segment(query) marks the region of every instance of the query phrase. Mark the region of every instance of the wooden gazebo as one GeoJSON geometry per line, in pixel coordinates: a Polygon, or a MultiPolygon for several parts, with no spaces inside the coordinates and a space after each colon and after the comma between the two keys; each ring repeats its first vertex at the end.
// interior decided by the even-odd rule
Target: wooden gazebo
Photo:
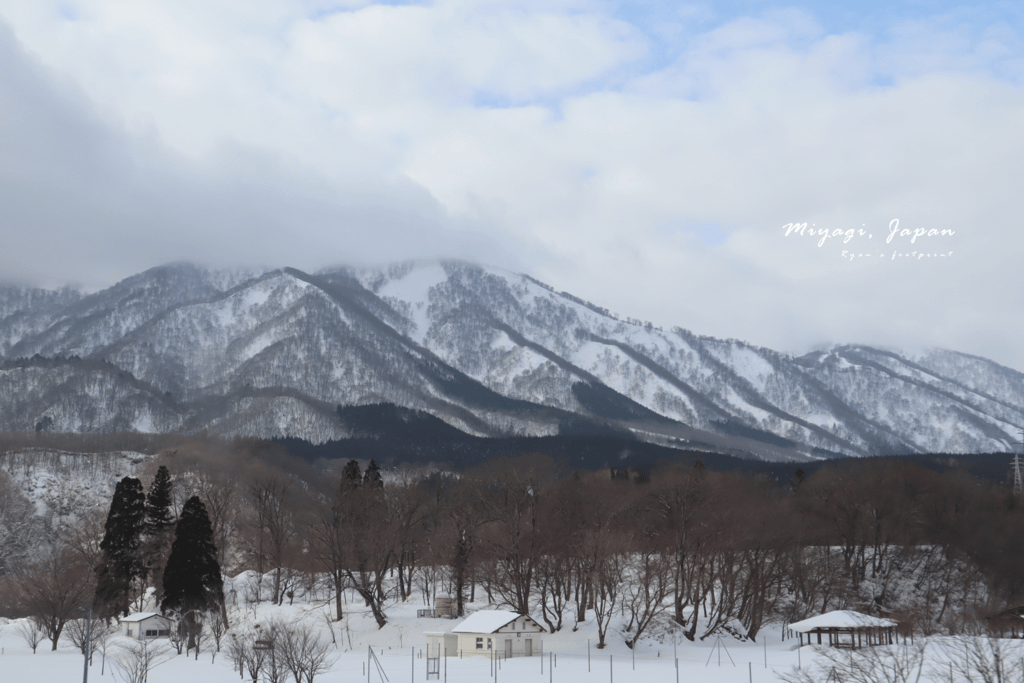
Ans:
{"type": "Polygon", "coordinates": [[[875,617],[853,611],[841,610],[831,612],[790,624],[789,628],[799,634],[801,647],[804,643],[804,635],[807,634],[807,644],[811,644],[812,638],[816,635],[818,644],[823,644],[823,634],[827,636],[829,646],[855,648],[874,645],[893,644],[897,623],[893,620],[875,617]]]}

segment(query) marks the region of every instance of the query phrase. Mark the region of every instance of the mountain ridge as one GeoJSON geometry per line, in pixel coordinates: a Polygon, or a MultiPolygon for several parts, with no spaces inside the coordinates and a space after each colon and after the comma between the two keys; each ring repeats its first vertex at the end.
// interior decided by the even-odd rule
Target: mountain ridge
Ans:
{"type": "Polygon", "coordinates": [[[258,271],[216,271],[189,264],[171,264],[147,270],[91,295],[0,284],[0,430],[31,431],[45,416],[57,431],[193,431],[272,438],[298,437],[317,443],[349,437],[334,408],[383,403],[427,412],[475,436],[549,436],[584,425],[630,431],[639,438],[687,449],[693,444],[770,459],[805,459],[825,453],[858,454],[1009,451],[1024,417],[1024,374],[976,356],[938,349],[911,356],[854,343],[796,356],[734,340],[718,340],[677,327],[669,331],[613,313],[527,276],[456,260],[406,262],[377,268],[336,267],[309,274],[293,268],[258,271]]]}

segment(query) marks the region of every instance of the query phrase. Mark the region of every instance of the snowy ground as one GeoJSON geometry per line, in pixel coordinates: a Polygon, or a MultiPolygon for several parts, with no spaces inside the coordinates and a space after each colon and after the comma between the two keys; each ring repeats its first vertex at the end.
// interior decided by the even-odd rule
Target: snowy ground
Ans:
{"type": "MultiPolygon", "coordinates": [[[[570,627],[543,637],[543,674],[540,656],[501,661],[496,681],[610,683],[651,683],[676,681],[672,641],[641,641],[633,666],[633,655],[616,632],[609,633],[609,646],[603,650],[596,649],[597,635],[593,623],[582,623],[575,634],[570,627]],[[587,640],[591,646],[588,672],[587,640]]],[[[315,679],[323,683],[366,680],[367,647],[373,647],[389,682],[426,681],[425,631],[449,631],[458,620],[416,618],[417,600],[389,608],[390,624],[379,630],[366,609],[350,604],[347,618],[334,626],[338,659],[330,672],[315,679]]],[[[722,638],[723,649],[714,642],[678,644],[679,681],[735,683],[778,680],[773,671],[790,669],[798,660],[793,641],[781,642],[778,628],[764,634],[765,643],[744,643],[722,638]]],[[[63,637],[57,651],[51,653],[49,640],[42,641],[35,656],[16,631],[16,621],[0,627],[0,681],[73,681],[83,674],[83,657],[63,637]]],[[[211,651],[203,652],[197,660],[179,655],[151,670],[148,683],[229,683],[240,678],[223,652],[211,664],[211,651]]],[[[489,658],[452,656],[441,662],[441,679],[457,683],[479,682],[494,678],[489,658]]],[[[254,611],[261,620],[274,616],[310,619],[330,638],[322,607],[303,605],[273,607],[264,603],[254,611]]],[[[115,680],[107,663],[105,675],[101,675],[102,662],[98,653],[88,674],[92,680],[115,680]]],[[[254,610],[239,610],[233,618],[251,620],[254,610]]],[[[374,664],[369,681],[381,680],[374,664]]],[[[113,652],[118,638],[111,638],[108,655],[113,652]]],[[[482,604],[473,604],[470,609],[487,608],[482,604]]]]}
{"type": "MultiPolygon", "coordinates": [[[[768,628],[760,634],[758,643],[739,642],[731,638],[692,643],[684,639],[676,644],[679,662],[678,678],[673,662],[673,641],[670,633],[641,641],[635,654],[624,645],[620,633],[608,633],[609,646],[601,651],[596,648],[597,634],[592,620],[573,632],[569,624],[561,632],[543,636],[543,656],[502,661],[495,675],[489,658],[451,656],[442,661],[440,680],[455,683],[509,682],[538,683],[671,683],[678,680],[688,683],[757,683],[778,681],[777,672],[789,672],[798,664],[808,667],[816,656],[815,647],[806,646],[798,652],[794,638],[782,642],[780,628],[768,628]]],[[[334,625],[336,661],[330,672],[316,677],[318,683],[336,683],[366,680],[393,683],[426,681],[425,631],[451,631],[457,620],[416,618],[417,599],[388,609],[390,624],[379,630],[366,608],[349,602],[346,619],[334,625]],[[367,677],[368,646],[374,650],[387,678],[383,680],[374,664],[367,677]]],[[[51,653],[49,641],[42,641],[35,656],[16,631],[17,621],[0,625],[0,683],[74,681],[83,674],[83,658],[64,637],[57,651],[51,653]]],[[[148,683],[230,683],[241,678],[223,651],[212,662],[209,648],[197,659],[179,654],[151,670],[148,683]]],[[[265,602],[257,607],[238,608],[231,616],[240,625],[277,616],[287,619],[306,619],[320,628],[323,636],[330,639],[323,605],[272,606],[265,602]]],[[[109,660],[105,667],[98,652],[88,674],[92,680],[116,681],[109,660]]],[[[117,636],[109,640],[108,657],[116,650],[117,636]]],[[[483,609],[489,606],[475,603],[470,609],[483,609]]],[[[934,663],[942,656],[930,657],[934,663]]]]}

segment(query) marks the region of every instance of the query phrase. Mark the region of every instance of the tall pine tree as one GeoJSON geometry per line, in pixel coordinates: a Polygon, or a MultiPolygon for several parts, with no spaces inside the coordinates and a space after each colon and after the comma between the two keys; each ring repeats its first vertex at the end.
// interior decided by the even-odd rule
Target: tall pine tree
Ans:
{"type": "Polygon", "coordinates": [[[186,616],[193,610],[203,612],[215,609],[223,610],[223,579],[217,559],[217,550],[213,540],[212,527],[204,505],[198,496],[193,496],[184,505],[175,529],[175,536],[163,576],[163,598],[161,609],[164,613],[175,612],[186,616]]]}
{"type": "Polygon", "coordinates": [[[143,547],[143,560],[146,582],[156,587],[158,600],[162,599],[162,576],[170,548],[175,521],[171,511],[171,496],[172,482],[168,469],[164,466],[160,466],[149,489],[145,505],[145,541],[143,547]]]}
{"type": "Polygon", "coordinates": [[[352,459],[344,466],[342,473],[342,485],[349,488],[359,488],[362,482],[362,475],[359,464],[356,460],[352,459]]]}
{"type": "Polygon", "coordinates": [[[379,467],[372,458],[364,473],[363,480],[364,486],[371,489],[378,489],[383,488],[383,481],[381,472],[379,467]]]}
{"type": "Polygon", "coordinates": [[[100,564],[96,569],[97,583],[94,604],[97,616],[103,620],[129,613],[131,603],[138,588],[137,580],[141,578],[143,571],[140,555],[145,514],[145,498],[141,482],[137,478],[125,477],[116,486],[105,526],[105,534],[100,546],[103,552],[100,564]]]}

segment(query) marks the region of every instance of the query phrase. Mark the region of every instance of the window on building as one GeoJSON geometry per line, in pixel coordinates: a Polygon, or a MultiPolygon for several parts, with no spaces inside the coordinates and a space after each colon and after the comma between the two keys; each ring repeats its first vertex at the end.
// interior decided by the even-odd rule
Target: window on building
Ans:
{"type": "MultiPolygon", "coordinates": [[[[476,649],[483,649],[483,639],[482,637],[478,637],[477,639],[476,637],[476,649]]],[[[130,636],[130,631],[129,634],[130,636]]]]}
{"type": "Polygon", "coordinates": [[[489,638],[487,640],[487,648],[488,650],[492,649],[492,640],[493,639],[489,638]]]}

